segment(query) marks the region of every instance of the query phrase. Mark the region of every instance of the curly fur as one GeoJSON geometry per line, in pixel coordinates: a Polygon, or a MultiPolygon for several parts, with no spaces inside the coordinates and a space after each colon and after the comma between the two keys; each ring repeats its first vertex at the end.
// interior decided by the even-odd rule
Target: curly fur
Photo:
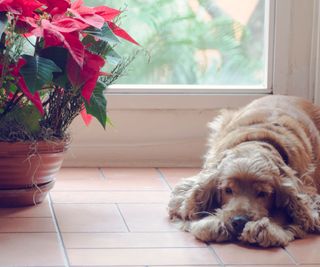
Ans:
{"type": "Polygon", "coordinates": [[[246,243],[255,244],[265,247],[276,246],[284,246],[296,238],[301,238],[307,233],[316,233],[320,231],[320,192],[320,108],[301,98],[281,96],[269,96],[254,101],[244,108],[234,111],[224,110],[209,126],[211,130],[211,135],[209,139],[209,147],[202,170],[198,175],[183,180],[174,188],[169,205],[169,213],[172,220],[178,221],[183,225],[183,229],[189,231],[201,240],[220,242],[237,239],[246,243]],[[239,215],[249,218],[241,233],[236,233],[231,223],[232,218],[239,215]],[[263,192],[259,196],[259,190],[263,192]]]}

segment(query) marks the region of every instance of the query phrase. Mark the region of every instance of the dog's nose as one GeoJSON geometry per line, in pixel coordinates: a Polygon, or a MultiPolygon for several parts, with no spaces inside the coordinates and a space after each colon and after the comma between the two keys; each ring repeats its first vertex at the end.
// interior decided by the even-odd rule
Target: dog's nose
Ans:
{"type": "Polygon", "coordinates": [[[231,223],[233,228],[236,233],[240,233],[242,232],[244,228],[246,223],[248,222],[248,218],[245,216],[236,216],[232,218],[231,223]]]}

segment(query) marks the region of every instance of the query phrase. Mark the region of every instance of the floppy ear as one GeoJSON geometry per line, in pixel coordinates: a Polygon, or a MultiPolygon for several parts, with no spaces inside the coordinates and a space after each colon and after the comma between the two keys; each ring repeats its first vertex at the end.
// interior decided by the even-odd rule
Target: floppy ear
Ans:
{"type": "Polygon", "coordinates": [[[176,217],[185,220],[191,220],[199,218],[206,214],[206,212],[211,212],[220,206],[220,195],[217,188],[217,179],[206,173],[202,172],[195,176],[190,178],[184,179],[175,187],[170,200],[169,205],[169,210],[170,218],[172,219],[176,217]]]}
{"type": "Polygon", "coordinates": [[[315,231],[315,221],[313,215],[311,204],[311,199],[309,195],[304,193],[301,187],[302,186],[299,180],[291,170],[288,171],[289,167],[285,167],[286,169],[281,168],[282,175],[283,175],[280,179],[278,186],[276,190],[276,206],[285,210],[294,223],[298,225],[305,231],[315,231]],[[290,177],[287,176],[289,173],[290,177]]]}

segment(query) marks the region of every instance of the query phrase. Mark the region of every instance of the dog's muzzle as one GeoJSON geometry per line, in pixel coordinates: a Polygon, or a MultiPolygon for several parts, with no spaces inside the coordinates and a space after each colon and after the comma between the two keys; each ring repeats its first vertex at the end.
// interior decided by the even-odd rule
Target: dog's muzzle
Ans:
{"type": "Polygon", "coordinates": [[[240,234],[241,234],[246,224],[249,220],[248,217],[244,216],[236,216],[231,219],[231,225],[233,229],[234,232],[239,235],[240,234]]]}

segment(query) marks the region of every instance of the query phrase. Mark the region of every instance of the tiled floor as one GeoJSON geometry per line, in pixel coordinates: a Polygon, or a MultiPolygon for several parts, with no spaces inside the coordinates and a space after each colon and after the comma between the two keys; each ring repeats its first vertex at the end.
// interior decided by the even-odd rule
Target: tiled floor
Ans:
{"type": "Polygon", "coordinates": [[[20,209],[0,209],[0,267],[26,266],[50,266],[54,267],[63,266],[175,266],[260,266],[307,266],[311,267],[320,266],[320,237],[312,237],[294,242],[284,249],[260,249],[234,244],[212,244],[208,245],[197,241],[190,235],[177,230],[168,220],[166,208],[171,189],[179,179],[196,174],[198,169],[106,169],[63,169],[57,178],[56,186],[44,203],[35,207],[20,209]]]}

